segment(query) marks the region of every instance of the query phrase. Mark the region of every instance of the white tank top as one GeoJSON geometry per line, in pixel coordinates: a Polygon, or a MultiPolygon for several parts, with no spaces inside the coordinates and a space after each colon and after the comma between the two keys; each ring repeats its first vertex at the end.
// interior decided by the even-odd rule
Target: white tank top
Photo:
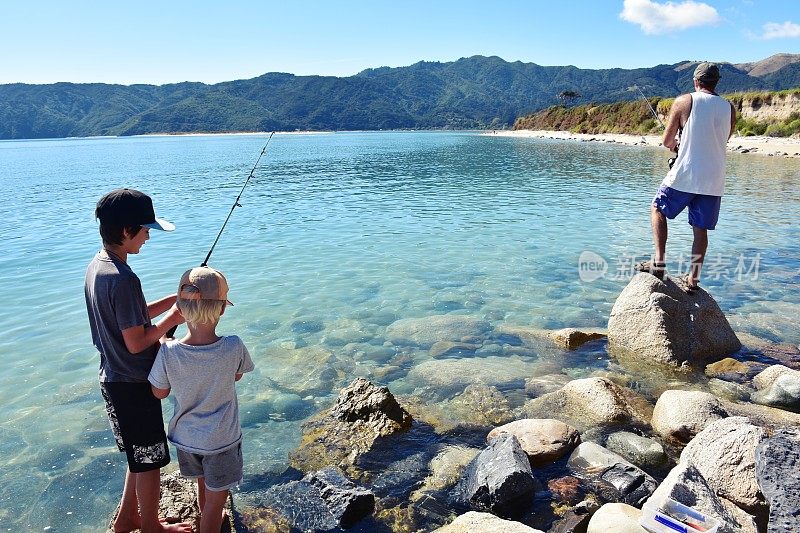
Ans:
{"type": "Polygon", "coordinates": [[[731,105],[720,96],[697,91],[691,94],[692,105],[688,119],[681,135],[679,151],[676,161],[663,181],[664,185],[683,192],[717,196],[722,196],[724,191],[726,146],[731,130],[731,105]]]}

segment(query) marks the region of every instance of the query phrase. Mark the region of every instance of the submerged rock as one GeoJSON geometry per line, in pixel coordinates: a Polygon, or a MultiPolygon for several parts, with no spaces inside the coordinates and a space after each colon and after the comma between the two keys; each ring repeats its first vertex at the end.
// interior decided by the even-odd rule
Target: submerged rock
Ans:
{"type": "Polygon", "coordinates": [[[765,509],[764,497],[759,488],[755,470],[755,449],[767,436],[763,429],[753,425],[744,417],[729,417],[710,424],[693,439],[682,452],[680,462],[694,465],[716,493],[748,511],[756,513],[765,509]]]}
{"type": "Polygon", "coordinates": [[[466,504],[478,510],[490,511],[502,515],[515,514],[515,506],[524,506],[531,498],[540,485],[532,473],[528,458],[513,435],[503,434],[491,442],[469,465],[454,491],[453,496],[457,502],[466,504]]]}
{"type": "Polygon", "coordinates": [[[638,273],[629,283],[617,299],[611,311],[608,326],[609,350],[624,363],[628,359],[646,360],[673,367],[686,366],[699,369],[740,349],[741,343],[714,299],[702,288],[690,296],[671,277],[662,281],[648,273],[638,273]]]}
{"type": "Polygon", "coordinates": [[[595,443],[589,442],[584,442],[575,449],[568,460],[567,466],[574,474],[584,480],[607,501],[620,501],[633,505],[641,505],[657,487],[657,482],[650,476],[638,467],[630,463],[620,456],[595,443]]]}
{"type": "Polygon", "coordinates": [[[387,326],[385,335],[388,340],[397,345],[415,345],[428,349],[438,341],[447,341],[460,342],[466,338],[481,338],[492,328],[488,322],[470,316],[458,315],[435,315],[421,318],[407,318],[398,320],[387,326]]]}
{"type": "Polygon", "coordinates": [[[329,465],[341,466],[346,469],[357,461],[359,457],[372,449],[377,440],[411,428],[412,416],[401,407],[386,387],[377,387],[363,378],[357,378],[347,387],[342,390],[334,406],[303,424],[304,433],[298,448],[290,454],[290,462],[292,466],[302,471],[316,470],[329,465]]]}
{"type": "Polygon", "coordinates": [[[337,380],[344,376],[336,367],[337,360],[332,351],[320,346],[310,346],[292,349],[288,349],[280,347],[270,347],[265,355],[273,365],[270,378],[284,390],[295,393],[302,397],[327,393],[331,391],[337,380]]]}
{"type": "Polygon", "coordinates": [[[530,376],[536,369],[536,364],[516,357],[506,357],[491,356],[460,359],[438,359],[426,361],[416,365],[409,371],[407,378],[411,383],[430,386],[442,396],[448,396],[464,390],[466,386],[475,383],[481,383],[502,388],[522,388],[526,377],[530,376]]]}
{"type": "Polygon", "coordinates": [[[645,399],[631,390],[620,386],[605,378],[596,377],[571,381],[558,391],[546,394],[528,401],[520,410],[520,414],[528,418],[556,418],[581,430],[601,424],[647,424],[651,418],[652,408],[645,399]]]}
{"type": "Polygon", "coordinates": [[[487,443],[503,434],[510,434],[515,436],[534,467],[541,466],[553,462],[574,449],[581,441],[579,432],[573,427],[558,420],[550,419],[524,419],[514,421],[494,429],[487,434],[487,443]]]}
{"type": "Polygon", "coordinates": [[[543,533],[542,531],[532,528],[521,523],[500,518],[490,513],[471,511],[457,517],[454,521],[447,525],[433,531],[433,533],[475,533],[479,532],[484,533],[543,533]]]}
{"type": "Polygon", "coordinates": [[[513,419],[513,414],[508,401],[502,393],[495,387],[486,385],[482,383],[475,383],[467,386],[461,394],[446,402],[443,408],[452,420],[458,421],[459,425],[470,426],[494,426],[498,424],[503,424],[513,419]]]}
{"type": "Polygon", "coordinates": [[[586,343],[595,340],[606,338],[607,334],[603,329],[595,329],[581,330],[573,328],[565,328],[550,332],[550,337],[556,345],[567,350],[574,350],[586,343]]]}
{"type": "Polygon", "coordinates": [[[757,448],[755,466],[758,483],[769,504],[769,512],[768,533],[775,533],[791,531],[800,531],[800,478],[797,474],[800,470],[800,431],[785,429],[777,432],[770,438],[760,443],[757,448]]]}

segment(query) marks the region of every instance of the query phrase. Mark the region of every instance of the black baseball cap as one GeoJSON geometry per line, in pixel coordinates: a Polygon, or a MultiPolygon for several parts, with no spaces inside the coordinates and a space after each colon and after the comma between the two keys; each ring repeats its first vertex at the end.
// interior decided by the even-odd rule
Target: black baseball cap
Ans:
{"type": "Polygon", "coordinates": [[[95,212],[96,218],[100,220],[101,224],[110,224],[122,227],[133,227],[138,226],[167,231],[171,231],[176,228],[173,224],[165,220],[156,218],[151,197],[135,189],[123,188],[114,190],[106,194],[98,201],[95,212]]]}

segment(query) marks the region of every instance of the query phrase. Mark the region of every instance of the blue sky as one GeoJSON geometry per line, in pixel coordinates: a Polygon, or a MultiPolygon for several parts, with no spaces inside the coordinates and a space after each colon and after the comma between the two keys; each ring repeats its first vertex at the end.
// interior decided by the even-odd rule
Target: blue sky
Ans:
{"type": "Polygon", "coordinates": [[[370,67],[410,65],[418,61],[450,61],[473,55],[497,55],[509,61],[533,62],[542,65],[574,65],[581,68],[645,67],[688,60],[728,61],[734,63],[756,61],[777,53],[800,53],[800,0],[707,0],[703,1],[623,0],[424,0],[385,1],[381,0],[186,1],[182,0],[86,1],[0,0],[0,82],[51,83],[55,81],[159,84],[184,81],[215,82],[253,77],[268,72],[348,76],[370,67]]]}

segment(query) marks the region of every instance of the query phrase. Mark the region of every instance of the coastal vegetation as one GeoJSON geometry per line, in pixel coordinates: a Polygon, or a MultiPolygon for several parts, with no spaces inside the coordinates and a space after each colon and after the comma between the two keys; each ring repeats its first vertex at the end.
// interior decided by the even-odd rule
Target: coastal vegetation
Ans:
{"type": "MultiPolygon", "coordinates": [[[[237,80],[211,85],[189,82],[161,86],[57,83],[48,85],[0,84],[0,139],[46,138],[163,133],[322,130],[438,129],[495,129],[511,127],[516,118],[548,108],[560,102],[595,108],[590,102],[605,103],[641,100],[634,87],[640,86],[648,97],[671,98],[690,88],[694,61],[632,69],[582,69],[572,66],[541,66],[533,63],[509,62],[497,57],[474,56],[444,63],[422,61],[406,67],[368,69],[350,77],[300,76],[284,73],[269,73],[247,80],[237,80]]],[[[776,91],[800,86],[800,55],[786,54],[749,64],[721,64],[726,91],[776,91]],[[758,67],[769,62],[770,69],[758,67]]],[[[647,124],[637,124],[638,131],[648,131],[647,124]]],[[[616,127],[608,117],[605,128],[616,127]]],[[[580,127],[584,119],[569,126],[580,127]]]]}
{"type": "MultiPolygon", "coordinates": [[[[520,117],[514,122],[513,130],[548,130],[595,134],[614,133],[643,135],[661,133],[663,129],[651,112],[647,104],[641,99],[634,101],[626,101],[607,104],[584,104],[571,107],[563,105],[553,106],[541,111],[520,117]]],[[[730,93],[721,95],[732,103],[739,113],[736,131],[741,136],[763,135],[775,137],[786,137],[800,134],[800,87],[781,91],[754,91],[730,93]]],[[[657,98],[649,98],[649,103],[656,111],[662,121],[666,120],[674,98],[657,98]]]]}

